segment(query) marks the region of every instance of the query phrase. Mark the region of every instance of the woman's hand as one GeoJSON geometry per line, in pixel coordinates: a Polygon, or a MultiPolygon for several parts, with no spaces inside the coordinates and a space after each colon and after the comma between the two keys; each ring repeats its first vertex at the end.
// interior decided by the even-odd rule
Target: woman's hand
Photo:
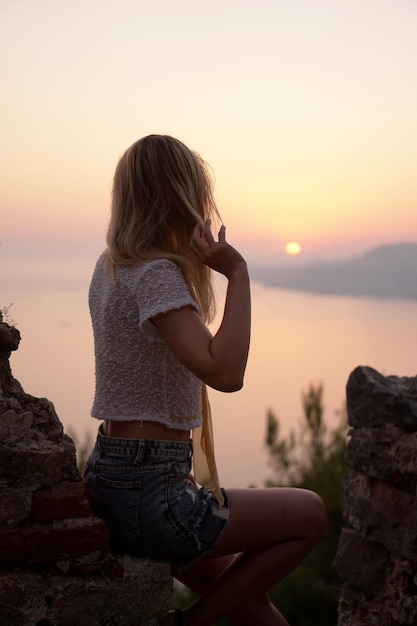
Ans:
{"type": "Polygon", "coordinates": [[[226,242],[224,225],[220,230],[217,242],[213,237],[209,219],[203,228],[199,225],[195,227],[190,244],[192,250],[203,263],[226,276],[228,283],[223,318],[217,333],[213,336],[195,309],[190,306],[172,310],[155,316],[153,320],[161,336],[175,356],[191,371],[204,382],[215,389],[227,392],[236,391],[242,387],[249,347],[250,337],[250,289],[248,272],[246,262],[240,254],[226,242]]]}
{"type": "Polygon", "coordinates": [[[191,249],[202,262],[214,270],[224,275],[229,279],[234,273],[237,270],[243,269],[247,271],[246,263],[244,259],[237,250],[227,243],[226,238],[226,230],[224,225],[222,225],[218,234],[218,241],[215,240],[211,231],[211,220],[207,219],[203,228],[199,223],[195,226],[190,244],[191,249]]]}

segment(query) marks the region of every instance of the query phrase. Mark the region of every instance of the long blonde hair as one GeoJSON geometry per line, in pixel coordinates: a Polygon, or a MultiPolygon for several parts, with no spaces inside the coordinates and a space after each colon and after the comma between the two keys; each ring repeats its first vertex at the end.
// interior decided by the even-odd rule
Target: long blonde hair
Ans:
{"type": "Polygon", "coordinates": [[[216,309],[210,269],[193,255],[189,243],[196,223],[203,225],[208,217],[220,217],[213,196],[213,184],[207,165],[199,155],[188,148],[180,141],[167,135],[149,135],[137,141],[123,154],[116,168],[113,183],[110,224],[107,231],[108,267],[114,276],[116,266],[133,264],[139,261],[161,258],[171,259],[178,264],[206,323],[211,320],[216,309]]]}

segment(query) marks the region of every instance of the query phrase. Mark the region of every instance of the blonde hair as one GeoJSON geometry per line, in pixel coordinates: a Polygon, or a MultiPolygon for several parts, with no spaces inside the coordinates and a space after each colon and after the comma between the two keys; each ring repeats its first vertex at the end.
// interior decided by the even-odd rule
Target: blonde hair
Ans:
{"type": "Polygon", "coordinates": [[[178,264],[206,323],[214,317],[215,303],[210,269],[199,260],[190,249],[190,239],[196,223],[203,225],[207,217],[220,217],[213,196],[213,184],[207,165],[199,155],[188,148],[180,141],[167,135],[149,135],[137,141],[123,154],[115,170],[113,185],[110,222],[107,233],[108,257],[108,266],[114,277],[116,266],[130,265],[140,261],[161,258],[171,259],[178,264]]]}

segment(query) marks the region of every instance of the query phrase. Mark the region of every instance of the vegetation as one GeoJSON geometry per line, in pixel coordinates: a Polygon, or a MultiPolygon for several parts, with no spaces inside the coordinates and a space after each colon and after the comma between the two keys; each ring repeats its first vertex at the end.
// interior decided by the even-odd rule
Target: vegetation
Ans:
{"type": "Polygon", "coordinates": [[[13,303],[11,303],[7,306],[5,306],[0,309],[0,322],[6,323],[10,326],[16,326],[16,324],[15,320],[11,317],[10,312],[11,307],[12,309],[13,303]]]}
{"type": "Polygon", "coordinates": [[[68,434],[72,439],[74,443],[76,449],[77,465],[78,471],[82,477],[84,470],[86,462],[92,450],[93,446],[93,438],[90,432],[85,432],[84,438],[81,443],[76,432],[71,428],[68,429],[68,434]]]}
{"type": "Polygon", "coordinates": [[[339,592],[339,581],[332,571],[332,563],[336,554],[338,541],[343,521],[341,498],[342,483],[348,471],[344,461],[347,422],[344,410],[339,426],[330,432],[324,421],[323,396],[323,387],[311,385],[303,396],[303,420],[298,433],[292,432],[285,438],[280,438],[279,434],[280,428],[278,420],[271,410],[267,414],[266,444],[275,476],[274,481],[268,481],[267,486],[291,486],[310,489],[318,493],[325,503],[328,514],[328,528],[325,537],[299,568],[270,592],[271,600],[278,606],[290,623],[300,626],[333,626],[337,621],[337,608],[339,592]]]}
{"type": "MultiPolygon", "coordinates": [[[[339,426],[333,430],[329,430],[324,420],[323,387],[311,385],[303,396],[303,419],[297,430],[293,430],[285,437],[280,436],[280,421],[270,409],[267,414],[265,441],[274,477],[266,482],[266,486],[291,486],[310,489],[318,493],[325,502],[328,514],[328,527],[325,537],[299,568],[270,591],[270,597],[290,623],[299,626],[334,626],[337,622],[337,609],[340,583],[332,571],[332,563],[336,554],[338,541],[343,522],[341,499],[342,483],[348,471],[344,462],[347,423],[345,411],[341,413],[339,426]]],[[[74,432],[69,432],[76,445],[78,466],[81,474],[92,447],[91,435],[87,434],[82,444],[74,432]]],[[[186,586],[175,584],[175,605],[183,608],[189,605],[195,596],[186,586]]],[[[227,626],[230,622],[225,618],[215,626],[227,626]]]]}
{"type": "MultiPolygon", "coordinates": [[[[267,413],[266,436],[266,444],[275,479],[267,481],[266,486],[291,486],[310,489],[318,493],[326,504],[328,515],[328,528],[325,536],[318,546],[294,572],[269,592],[270,598],[290,623],[299,626],[334,626],[337,622],[337,610],[339,594],[339,581],[332,571],[332,565],[337,549],[338,541],[343,522],[341,498],[342,483],[348,471],[344,461],[347,424],[345,410],[341,412],[339,426],[330,432],[324,420],[323,395],[323,387],[311,385],[303,396],[303,419],[296,433],[293,429],[287,437],[281,437],[279,420],[271,410],[267,413]]],[[[178,585],[175,589],[175,598],[176,606],[187,607],[195,596],[185,587],[178,585]]],[[[231,623],[227,619],[223,619],[215,626],[226,626],[231,623]]]]}

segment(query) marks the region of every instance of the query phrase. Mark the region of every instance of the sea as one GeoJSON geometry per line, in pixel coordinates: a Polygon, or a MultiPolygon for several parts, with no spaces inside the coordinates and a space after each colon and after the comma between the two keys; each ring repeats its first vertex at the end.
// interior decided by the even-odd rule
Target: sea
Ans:
{"type": "MultiPolygon", "coordinates": [[[[210,390],[217,462],[221,483],[227,487],[261,486],[273,476],[265,444],[267,411],[272,411],[279,420],[282,436],[302,430],[302,396],[311,384],[323,386],[324,417],[329,429],[337,428],[344,413],[346,384],[351,371],[359,365],[372,367],[386,375],[417,376],[417,300],[390,300],[320,295],[270,287],[254,282],[252,286],[252,339],[244,386],[239,392],[228,394],[210,390]]],[[[52,401],[66,432],[75,433],[80,442],[95,435],[98,422],[90,416],[94,387],[94,366],[92,332],[87,303],[87,285],[21,290],[14,294],[11,284],[1,297],[0,307],[21,332],[21,342],[18,351],[12,354],[10,361],[14,377],[18,379],[27,393],[52,401]]],[[[213,325],[213,333],[220,323],[225,286],[220,280],[217,285],[220,312],[213,325]]]]}

